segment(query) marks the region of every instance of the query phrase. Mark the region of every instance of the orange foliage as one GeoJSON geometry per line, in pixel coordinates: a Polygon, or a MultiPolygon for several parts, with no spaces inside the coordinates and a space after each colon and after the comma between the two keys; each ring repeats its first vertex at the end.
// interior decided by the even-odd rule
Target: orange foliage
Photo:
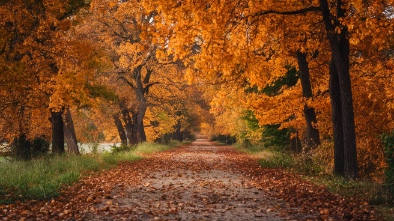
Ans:
{"type": "MultiPolygon", "coordinates": [[[[328,92],[328,65],[331,55],[319,9],[319,1],[255,1],[186,1],[182,2],[172,1],[142,1],[145,6],[158,11],[167,20],[174,24],[174,33],[169,40],[168,48],[179,57],[185,57],[193,45],[199,45],[200,49],[195,55],[187,59],[189,70],[185,76],[195,82],[202,81],[216,84],[220,83],[226,85],[215,88],[211,105],[221,128],[226,128],[227,132],[234,133],[233,128],[239,128],[235,119],[226,126],[225,120],[224,113],[237,115],[241,115],[240,104],[245,109],[253,110],[261,125],[280,123],[282,127],[296,129],[302,132],[305,128],[302,111],[305,104],[316,109],[318,121],[318,127],[323,138],[330,138],[332,134],[330,102],[328,92]],[[307,100],[303,98],[299,83],[291,88],[283,88],[278,96],[269,96],[262,94],[244,94],[245,85],[256,86],[261,89],[272,83],[279,77],[284,75],[286,65],[297,67],[294,54],[298,50],[307,54],[314,98],[307,100]],[[306,9],[302,13],[282,14],[282,12],[295,12],[306,9]]],[[[383,3],[359,1],[344,1],[343,8],[350,12],[340,23],[348,27],[351,46],[351,72],[359,162],[362,174],[372,175],[376,172],[381,174],[384,162],[380,140],[380,135],[393,129],[392,117],[393,109],[392,77],[393,72],[392,41],[392,13],[393,1],[387,1],[383,3]]]]}

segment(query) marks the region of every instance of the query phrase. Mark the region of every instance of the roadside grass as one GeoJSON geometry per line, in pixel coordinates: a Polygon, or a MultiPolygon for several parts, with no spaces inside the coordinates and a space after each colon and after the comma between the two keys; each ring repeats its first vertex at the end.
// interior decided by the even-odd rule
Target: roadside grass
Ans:
{"type": "Polygon", "coordinates": [[[330,175],[325,174],[323,175],[314,176],[308,175],[303,175],[303,178],[316,184],[322,186],[326,187],[330,192],[338,194],[346,198],[351,198],[356,199],[363,202],[368,202],[371,206],[372,204],[381,216],[383,220],[388,220],[386,221],[394,220],[394,202],[392,201],[392,197],[389,192],[385,189],[383,184],[369,180],[365,179],[360,179],[356,180],[348,179],[338,176],[330,174],[330,175]]]}
{"type": "Polygon", "coordinates": [[[239,151],[244,152],[249,154],[253,157],[258,159],[258,163],[265,168],[285,168],[298,174],[304,179],[312,182],[317,185],[326,187],[330,192],[341,195],[346,198],[351,198],[366,202],[374,206],[384,220],[394,220],[394,203],[392,200],[392,196],[385,189],[383,184],[366,179],[353,180],[334,175],[331,172],[331,168],[329,164],[323,160],[321,156],[306,156],[294,155],[290,153],[282,151],[278,151],[277,148],[266,148],[261,145],[248,147],[234,146],[239,151]]]}
{"type": "Polygon", "coordinates": [[[172,142],[168,145],[164,145],[151,143],[143,143],[134,147],[130,148],[126,151],[119,151],[111,153],[78,155],[49,155],[42,158],[28,161],[18,161],[0,162],[0,204],[12,203],[18,200],[26,200],[33,199],[37,200],[53,198],[59,195],[59,192],[63,186],[67,186],[79,180],[79,178],[92,172],[98,171],[111,168],[122,162],[132,162],[143,158],[144,155],[148,155],[156,152],[170,149],[182,145],[180,142],[172,142]]]}
{"type": "Polygon", "coordinates": [[[173,141],[169,141],[169,143],[165,145],[164,144],[150,143],[143,143],[139,145],[134,149],[134,153],[138,155],[142,155],[151,154],[157,152],[165,151],[177,146],[181,146],[182,144],[182,143],[178,141],[172,140],[173,141]]]}
{"type": "Polygon", "coordinates": [[[257,158],[258,159],[258,163],[263,167],[268,168],[288,168],[292,166],[294,162],[290,155],[281,152],[274,149],[268,149],[262,145],[254,145],[246,147],[239,145],[235,146],[238,151],[250,154],[253,158],[257,158]]]}

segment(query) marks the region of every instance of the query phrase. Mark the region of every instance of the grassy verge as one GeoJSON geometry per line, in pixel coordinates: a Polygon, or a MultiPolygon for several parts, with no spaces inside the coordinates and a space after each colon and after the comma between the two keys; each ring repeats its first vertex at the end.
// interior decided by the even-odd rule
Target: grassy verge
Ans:
{"type": "MultiPolygon", "coordinates": [[[[389,200],[391,197],[387,191],[381,183],[372,182],[372,181],[364,179],[356,180],[352,180],[346,179],[342,177],[334,175],[320,175],[316,176],[304,175],[303,177],[308,180],[318,185],[327,187],[329,191],[338,194],[347,198],[353,198],[362,201],[367,202],[374,206],[384,220],[394,220],[394,204],[389,200]]],[[[294,171],[298,172],[297,170],[293,169],[294,171]]]]}
{"type": "Polygon", "coordinates": [[[246,148],[236,147],[239,151],[247,153],[259,159],[258,161],[261,166],[267,168],[285,168],[301,175],[305,179],[310,181],[318,185],[327,187],[332,192],[343,196],[347,198],[352,198],[367,202],[375,206],[375,207],[385,220],[394,220],[394,207],[393,202],[387,202],[390,197],[382,184],[370,181],[371,180],[351,180],[330,174],[330,171],[325,168],[323,163],[316,160],[310,157],[306,157],[294,156],[285,152],[277,151],[254,146],[246,148]]]}
{"type": "Polygon", "coordinates": [[[168,145],[164,145],[148,143],[144,143],[137,146],[126,151],[119,151],[112,153],[83,155],[77,156],[73,155],[53,156],[47,156],[43,158],[29,161],[22,161],[0,162],[0,204],[16,202],[16,200],[37,199],[45,199],[57,197],[62,186],[69,185],[77,181],[82,176],[90,172],[111,168],[121,162],[141,160],[142,155],[151,154],[160,151],[164,151],[182,144],[173,142],[168,145]]]}
{"type": "Polygon", "coordinates": [[[259,164],[263,167],[268,168],[289,168],[293,166],[294,162],[290,155],[277,151],[268,149],[263,146],[249,146],[248,148],[240,146],[236,146],[236,149],[241,152],[247,153],[258,159],[259,164]]]}

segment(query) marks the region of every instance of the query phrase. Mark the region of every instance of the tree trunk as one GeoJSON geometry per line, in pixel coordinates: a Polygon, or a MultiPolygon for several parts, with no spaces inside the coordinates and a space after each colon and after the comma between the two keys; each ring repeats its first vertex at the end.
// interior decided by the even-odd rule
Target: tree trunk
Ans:
{"type": "Polygon", "coordinates": [[[64,134],[63,127],[64,129],[62,115],[62,111],[57,112],[51,111],[52,132],[52,152],[56,154],[62,154],[65,152],[64,141],[64,134]]]}
{"type": "Polygon", "coordinates": [[[138,132],[139,128],[137,123],[138,119],[137,121],[137,115],[136,113],[132,113],[132,117],[134,124],[133,122],[132,129],[132,137],[131,144],[137,144],[138,142],[138,132]]]}
{"type": "Polygon", "coordinates": [[[139,135],[140,133],[140,142],[146,142],[146,135],[144,125],[142,120],[141,124],[140,129],[139,135]]]}
{"type": "Polygon", "coordinates": [[[320,0],[320,5],[328,39],[330,43],[332,53],[332,57],[338,77],[340,88],[341,112],[342,119],[343,137],[344,159],[344,176],[350,178],[356,178],[358,175],[358,169],[356,145],[355,127],[353,106],[351,82],[350,77],[350,65],[349,61],[350,49],[349,39],[347,26],[342,25],[340,21],[345,15],[345,10],[341,0],[336,0],[336,15],[332,15],[327,0],[320,0]]]}
{"type": "MultiPolygon", "coordinates": [[[[139,103],[138,106],[138,111],[136,114],[136,121],[134,122],[136,127],[137,137],[137,141],[138,143],[145,142],[146,140],[146,136],[143,122],[147,108],[147,101],[145,97],[145,93],[148,93],[148,91],[145,92],[145,91],[141,77],[141,68],[139,68],[135,69],[134,74],[136,82],[136,86],[134,90],[134,91],[139,103]]],[[[143,83],[147,83],[149,82],[150,74],[153,72],[149,72],[145,78],[143,83]]]]}
{"type": "MultiPolygon", "coordinates": [[[[296,132],[296,136],[290,139],[290,150],[294,153],[301,153],[302,151],[302,147],[300,139],[299,138],[297,130],[296,132]]],[[[292,128],[291,130],[293,130],[292,128]]]]}
{"type": "Polygon", "coordinates": [[[341,95],[341,102],[343,135],[344,151],[344,176],[351,178],[357,178],[358,168],[357,159],[356,142],[355,127],[353,105],[351,83],[349,69],[349,40],[344,37],[341,42],[337,45],[336,53],[334,53],[335,63],[336,68],[338,73],[341,95]]]}
{"type": "MultiPolygon", "coordinates": [[[[306,141],[304,147],[305,151],[307,152],[311,149],[315,148],[320,144],[319,131],[314,125],[318,124],[317,123],[316,114],[314,108],[308,107],[310,106],[304,105],[304,116],[306,121],[307,129],[306,141]]],[[[310,79],[310,75],[309,70],[308,63],[306,59],[306,54],[299,51],[297,51],[297,57],[299,69],[301,85],[302,86],[303,96],[308,99],[313,98],[313,94],[310,79]]]]}
{"type": "Polygon", "coordinates": [[[176,125],[175,126],[174,139],[182,142],[183,140],[182,134],[181,131],[181,124],[180,120],[178,120],[176,125]]]}
{"type": "Polygon", "coordinates": [[[147,107],[146,104],[140,104],[140,107],[138,112],[136,115],[136,123],[135,121],[137,136],[137,142],[140,143],[145,142],[146,140],[146,136],[144,128],[143,119],[144,119],[147,107]]]}
{"type": "Polygon", "coordinates": [[[67,108],[65,113],[64,120],[64,137],[66,141],[68,149],[69,152],[75,154],[80,154],[78,147],[77,140],[75,132],[75,129],[71,113],[69,108],[67,108]]]}
{"type": "Polygon", "coordinates": [[[11,148],[13,153],[17,160],[27,160],[31,159],[31,145],[30,141],[26,139],[26,135],[25,134],[21,134],[13,140],[11,144],[11,148]]]}
{"type": "Polygon", "coordinates": [[[122,120],[120,120],[118,115],[114,115],[113,117],[114,119],[115,125],[118,131],[119,135],[119,136],[121,140],[122,145],[125,146],[127,145],[127,137],[121,121],[122,120]]]}
{"type": "Polygon", "coordinates": [[[128,140],[127,144],[130,145],[136,144],[135,143],[135,139],[133,138],[134,132],[133,130],[134,124],[135,123],[131,118],[128,110],[124,109],[125,110],[122,110],[123,119],[125,123],[126,136],[128,140]]]}
{"type": "Polygon", "coordinates": [[[340,86],[337,72],[335,66],[334,61],[331,61],[329,69],[330,75],[329,89],[330,93],[330,98],[332,110],[333,133],[334,141],[334,173],[343,176],[344,174],[344,148],[343,133],[341,105],[340,92],[340,86]]]}

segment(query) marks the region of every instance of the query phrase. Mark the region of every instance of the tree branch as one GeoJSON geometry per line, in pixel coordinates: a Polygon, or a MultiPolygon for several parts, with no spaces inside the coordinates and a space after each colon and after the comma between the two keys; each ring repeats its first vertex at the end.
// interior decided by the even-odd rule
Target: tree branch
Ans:
{"type": "Polygon", "coordinates": [[[135,89],[135,87],[132,82],[131,82],[128,80],[123,76],[119,76],[117,80],[123,80],[130,86],[134,89],[135,89]]]}
{"type": "Polygon", "coordinates": [[[143,81],[144,85],[145,84],[149,83],[151,75],[153,72],[153,70],[149,68],[147,68],[147,72],[145,77],[143,81]]]}
{"type": "Polygon", "coordinates": [[[305,8],[304,8],[292,11],[279,11],[273,10],[259,11],[259,12],[248,15],[247,14],[244,18],[252,17],[253,18],[270,14],[290,15],[304,14],[309,12],[320,11],[321,11],[321,8],[317,6],[313,6],[305,8]]]}
{"type": "Polygon", "coordinates": [[[161,82],[153,82],[149,84],[148,84],[144,87],[143,92],[146,94],[148,94],[149,90],[149,88],[155,85],[155,84],[159,84],[161,82]]]}

